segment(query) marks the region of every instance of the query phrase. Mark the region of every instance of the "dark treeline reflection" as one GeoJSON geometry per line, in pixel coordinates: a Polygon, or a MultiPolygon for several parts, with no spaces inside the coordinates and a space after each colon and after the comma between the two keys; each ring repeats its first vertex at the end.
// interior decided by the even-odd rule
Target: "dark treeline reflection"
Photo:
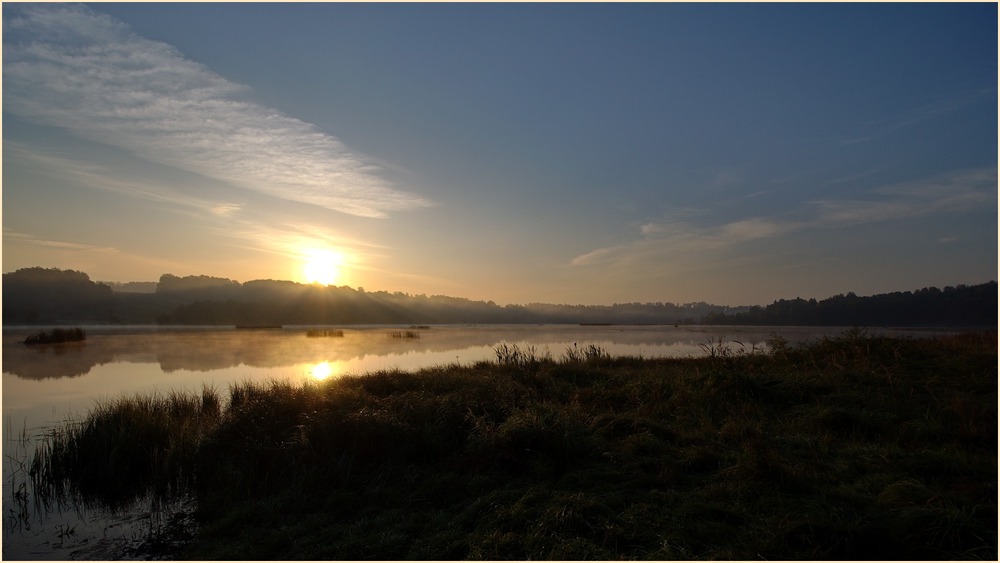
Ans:
{"type": "Polygon", "coordinates": [[[366,354],[383,355],[430,348],[416,339],[388,339],[384,332],[352,335],[341,338],[310,339],[306,337],[304,331],[226,331],[157,332],[93,335],[84,343],[29,347],[20,344],[21,335],[14,333],[4,335],[3,371],[24,378],[38,379],[86,375],[95,366],[112,362],[158,364],[161,371],[168,373],[179,370],[208,371],[240,366],[267,368],[290,366],[300,363],[352,359],[366,354]]]}
{"type": "Polygon", "coordinates": [[[112,362],[115,358],[112,352],[99,346],[89,345],[85,342],[78,342],[29,347],[22,344],[23,335],[18,334],[15,338],[5,334],[3,350],[3,372],[30,379],[38,379],[81,376],[87,374],[94,366],[112,362]]]}
{"type": "Polygon", "coordinates": [[[795,325],[834,326],[997,326],[997,283],[926,289],[862,297],[850,293],[818,301],[814,299],[781,300],[765,307],[729,307],[703,303],[629,303],[599,306],[536,303],[500,306],[493,302],[443,296],[410,295],[400,292],[367,292],[362,288],[307,285],[288,281],[258,280],[241,283],[228,279],[205,276],[179,277],[164,273],[151,293],[130,292],[127,283],[115,290],[106,284],[94,282],[83,272],[29,267],[3,275],[3,324],[66,324],[77,323],[211,325],[315,324],[319,325],[476,323],[481,324],[554,323],[795,325]]]}
{"type": "MultiPolygon", "coordinates": [[[[557,358],[571,342],[595,342],[654,347],[681,343],[695,346],[709,341],[714,336],[687,330],[616,330],[612,327],[497,327],[439,327],[413,330],[414,338],[392,338],[393,330],[386,328],[347,329],[340,337],[310,338],[306,328],[275,330],[207,330],[123,331],[92,329],[86,342],[31,347],[21,344],[25,330],[9,330],[4,333],[3,371],[23,378],[38,379],[86,375],[94,366],[115,362],[158,364],[162,372],[168,373],[179,370],[206,371],[242,366],[261,368],[285,367],[305,363],[347,361],[369,356],[461,350],[476,347],[492,347],[502,342],[528,341],[542,353],[546,350],[557,358]]],[[[765,331],[739,335],[747,344],[763,342],[769,336],[765,331]]]]}

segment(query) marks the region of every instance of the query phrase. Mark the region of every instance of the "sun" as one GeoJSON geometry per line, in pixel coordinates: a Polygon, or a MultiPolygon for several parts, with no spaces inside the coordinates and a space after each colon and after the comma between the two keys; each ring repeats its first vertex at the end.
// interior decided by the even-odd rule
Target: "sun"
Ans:
{"type": "Polygon", "coordinates": [[[336,372],[335,368],[327,361],[313,365],[309,371],[310,375],[315,379],[321,381],[327,379],[336,372]]]}
{"type": "Polygon", "coordinates": [[[303,276],[306,282],[325,285],[335,284],[340,280],[343,255],[336,251],[325,249],[311,249],[304,252],[303,276]]]}

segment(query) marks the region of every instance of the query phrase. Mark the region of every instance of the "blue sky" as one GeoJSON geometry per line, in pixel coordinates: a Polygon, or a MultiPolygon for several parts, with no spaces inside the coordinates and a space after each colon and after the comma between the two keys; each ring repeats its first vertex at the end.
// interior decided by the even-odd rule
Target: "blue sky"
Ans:
{"type": "Polygon", "coordinates": [[[989,281],[997,275],[997,4],[3,4],[3,272],[35,265],[83,270],[99,281],[155,280],[162,274],[307,281],[306,264],[326,260],[328,282],[355,287],[511,302],[602,303],[653,301],[765,304],[780,298],[874,293],[989,281]]]}

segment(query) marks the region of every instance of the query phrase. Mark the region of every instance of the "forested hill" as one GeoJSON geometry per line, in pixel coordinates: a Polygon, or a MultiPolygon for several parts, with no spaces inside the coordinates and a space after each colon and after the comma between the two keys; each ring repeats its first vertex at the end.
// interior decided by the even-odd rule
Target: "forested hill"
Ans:
{"type": "Polygon", "coordinates": [[[996,326],[998,317],[998,282],[992,281],[981,285],[948,287],[942,290],[934,287],[914,291],[898,292],[861,297],[851,293],[839,295],[818,301],[814,299],[779,300],[765,307],[755,306],[745,311],[730,313],[710,313],[700,320],[704,324],[739,325],[862,326],[996,326]]]}
{"type": "Polygon", "coordinates": [[[889,326],[997,326],[997,287],[996,283],[860,297],[849,294],[822,300],[781,300],[765,307],[732,307],[698,303],[633,303],[596,306],[553,304],[499,305],[495,303],[443,296],[411,295],[399,292],[367,292],[360,288],[308,285],[288,281],[258,280],[241,283],[221,277],[163,275],[156,284],[108,284],[92,281],[86,273],[70,270],[27,268],[3,275],[3,324],[147,324],[222,325],[515,323],[706,324],[889,326]]]}
{"type": "Polygon", "coordinates": [[[696,303],[677,305],[670,303],[636,303],[601,306],[535,304],[499,306],[495,303],[443,296],[411,295],[399,292],[367,292],[361,288],[308,285],[289,281],[257,280],[240,283],[229,279],[206,276],[178,276],[163,274],[151,293],[148,286],[137,284],[107,284],[91,281],[88,275],[79,271],[37,268],[27,268],[3,275],[3,324],[82,324],[87,323],[208,325],[343,324],[547,323],[692,324],[710,313],[732,313],[747,309],[696,303]]]}

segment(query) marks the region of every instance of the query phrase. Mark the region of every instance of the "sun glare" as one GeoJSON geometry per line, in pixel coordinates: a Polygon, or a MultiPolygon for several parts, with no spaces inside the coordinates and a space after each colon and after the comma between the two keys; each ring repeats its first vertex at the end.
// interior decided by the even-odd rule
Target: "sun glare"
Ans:
{"type": "Polygon", "coordinates": [[[341,272],[341,266],[343,262],[343,255],[337,252],[330,250],[325,250],[313,249],[306,252],[304,257],[303,272],[303,277],[307,283],[316,283],[324,285],[331,285],[336,283],[340,280],[341,272]]]}
{"type": "Polygon", "coordinates": [[[336,372],[335,368],[327,361],[313,365],[309,371],[310,375],[316,380],[322,381],[328,378],[336,372]]]}

